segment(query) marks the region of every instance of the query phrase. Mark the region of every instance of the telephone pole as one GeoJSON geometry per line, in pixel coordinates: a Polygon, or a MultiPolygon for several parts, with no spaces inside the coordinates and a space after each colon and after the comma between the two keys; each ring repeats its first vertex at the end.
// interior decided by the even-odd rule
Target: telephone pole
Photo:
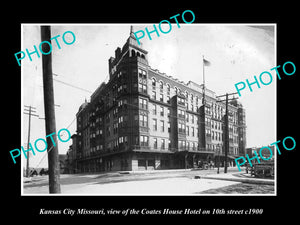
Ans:
{"type": "MultiPolygon", "coordinates": [[[[51,50],[49,44],[43,44],[42,47],[43,52],[50,52],[48,55],[42,54],[43,79],[44,101],[45,114],[45,118],[46,136],[56,132],[54,96],[53,86],[52,59],[51,50]]],[[[58,148],[56,143],[54,146],[50,137],[49,139],[48,137],[47,142],[48,150],[47,148],[48,158],[49,180],[49,193],[61,193],[60,184],[60,170],[59,165],[58,148]]],[[[47,41],[51,43],[51,26],[41,26],[41,38],[42,42],[47,41]]],[[[57,136],[53,134],[53,142],[57,143],[57,136]]]]}
{"type": "MultiPolygon", "coordinates": [[[[31,116],[37,116],[38,118],[38,115],[34,114],[31,113],[36,113],[35,109],[36,109],[35,107],[24,105],[24,107],[27,107],[23,109],[26,111],[28,111],[28,113],[26,112],[22,112],[25,114],[29,115],[28,133],[27,150],[29,149],[30,137],[31,121],[31,116]]],[[[29,161],[30,155],[29,151],[27,151],[27,155],[26,170],[26,177],[29,177],[30,176],[29,161]]]]}
{"type": "Polygon", "coordinates": [[[237,94],[237,92],[233,93],[228,94],[227,92],[225,95],[223,95],[217,96],[217,98],[221,97],[225,97],[225,100],[219,100],[216,102],[221,102],[225,101],[226,108],[225,111],[224,121],[225,125],[225,133],[224,131],[225,139],[225,144],[224,142],[225,150],[225,158],[224,173],[227,173],[227,162],[229,147],[229,137],[228,122],[229,124],[228,117],[228,100],[231,100],[238,99],[234,97],[230,99],[228,99],[228,96],[231,95],[237,94]]]}

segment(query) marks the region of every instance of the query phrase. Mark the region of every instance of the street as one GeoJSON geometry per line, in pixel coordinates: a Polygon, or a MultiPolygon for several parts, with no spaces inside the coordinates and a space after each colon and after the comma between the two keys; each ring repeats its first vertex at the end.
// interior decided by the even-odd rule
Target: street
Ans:
{"type": "MultiPolygon", "coordinates": [[[[195,176],[203,177],[217,174],[217,168],[209,170],[175,170],[147,171],[125,172],[115,172],[92,174],[61,174],[60,179],[61,189],[62,195],[179,195],[202,194],[209,190],[227,187],[227,186],[241,184],[241,182],[228,180],[216,179],[195,179],[195,176]]],[[[30,182],[24,182],[23,193],[25,194],[48,194],[48,176],[37,176],[31,178],[30,182]]],[[[245,172],[238,172],[238,168],[228,168],[228,175],[243,173],[245,172]]],[[[223,168],[220,168],[220,174],[218,175],[224,174],[223,168]]],[[[216,194],[216,192],[211,193],[216,194]]]]}

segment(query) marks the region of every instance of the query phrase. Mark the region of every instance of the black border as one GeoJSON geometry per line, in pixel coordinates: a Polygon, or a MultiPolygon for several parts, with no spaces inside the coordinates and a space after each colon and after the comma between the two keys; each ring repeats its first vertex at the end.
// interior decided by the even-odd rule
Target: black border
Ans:
{"type": "MultiPolygon", "coordinates": [[[[162,20],[188,9],[192,10],[196,16],[195,23],[277,23],[277,65],[281,65],[287,61],[292,61],[297,66],[296,46],[298,46],[296,28],[298,24],[292,8],[297,8],[296,1],[294,6],[287,3],[275,8],[271,4],[264,7],[253,2],[234,4],[227,2],[220,6],[218,2],[214,2],[210,5],[202,3],[195,7],[185,6],[177,6],[175,1],[171,4],[147,6],[155,3],[142,3],[136,4],[127,2],[124,7],[115,2],[115,7],[99,3],[93,5],[82,3],[76,11],[70,6],[63,8],[58,5],[46,5],[33,12],[33,6],[22,8],[22,12],[14,11],[3,21],[8,21],[9,27],[5,36],[4,68],[5,68],[3,83],[9,85],[7,89],[4,84],[2,89],[3,93],[3,118],[8,118],[8,124],[4,119],[3,126],[6,130],[4,140],[5,144],[3,148],[5,162],[3,170],[3,183],[5,187],[4,198],[7,194],[8,203],[5,207],[4,215],[11,218],[17,214],[23,216],[19,218],[39,217],[36,219],[56,219],[56,216],[38,216],[40,208],[52,209],[77,208],[97,209],[102,208],[111,208],[120,209],[133,208],[137,209],[148,208],[160,209],[165,208],[183,209],[188,208],[196,209],[201,208],[211,209],[215,208],[234,209],[261,208],[265,211],[262,216],[243,216],[247,221],[251,219],[257,222],[262,218],[279,218],[284,215],[296,215],[296,208],[292,201],[297,194],[297,164],[298,154],[296,150],[290,151],[282,150],[282,155],[278,156],[277,191],[277,196],[192,196],[182,197],[162,196],[158,197],[148,196],[120,196],[116,197],[94,196],[81,196],[77,197],[69,196],[60,197],[56,196],[21,196],[20,179],[20,159],[15,166],[12,162],[8,151],[20,146],[21,140],[20,132],[21,116],[21,89],[20,68],[15,61],[14,53],[20,51],[21,23],[152,23],[158,23],[162,20]]],[[[292,76],[283,76],[282,80],[277,80],[277,140],[281,140],[288,135],[296,138],[297,126],[297,114],[296,73],[292,76]]],[[[201,219],[216,217],[223,218],[223,216],[208,215],[197,217],[201,219]]],[[[242,216],[233,216],[241,222],[242,216]]],[[[180,216],[172,216],[176,219],[180,216]]],[[[129,216],[133,218],[138,216],[129,216]]]]}

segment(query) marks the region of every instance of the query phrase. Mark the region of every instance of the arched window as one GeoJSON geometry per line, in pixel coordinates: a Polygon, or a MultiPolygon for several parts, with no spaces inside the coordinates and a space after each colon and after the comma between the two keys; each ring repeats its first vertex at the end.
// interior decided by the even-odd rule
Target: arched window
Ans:
{"type": "Polygon", "coordinates": [[[156,79],[154,78],[152,78],[152,86],[155,87],[156,85],[156,79]]]}
{"type": "Polygon", "coordinates": [[[167,92],[170,92],[170,86],[171,85],[167,84],[167,92]]]}
{"type": "Polygon", "coordinates": [[[178,88],[176,86],[174,87],[176,95],[178,94],[178,88]]]}
{"type": "Polygon", "coordinates": [[[160,89],[163,89],[163,81],[159,81],[160,85],[160,89]]]}
{"type": "Polygon", "coordinates": [[[138,52],[137,51],[137,56],[140,57],[140,53],[138,52]]]}
{"type": "Polygon", "coordinates": [[[145,59],[145,58],[144,54],[141,54],[141,58],[145,59]]]}
{"type": "Polygon", "coordinates": [[[132,49],[131,53],[132,57],[136,57],[134,56],[136,55],[134,50],[132,49]]]}
{"type": "Polygon", "coordinates": [[[179,88],[178,90],[180,95],[182,95],[182,90],[179,88]]]}

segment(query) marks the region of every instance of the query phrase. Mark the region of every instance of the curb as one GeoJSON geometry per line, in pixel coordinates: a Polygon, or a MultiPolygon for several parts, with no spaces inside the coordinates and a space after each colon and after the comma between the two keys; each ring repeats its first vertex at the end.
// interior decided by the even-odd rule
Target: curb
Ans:
{"type": "Polygon", "coordinates": [[[218,177],[200,176],[196,176],[193,178],[198,179],[211,179],[222,180],[233,181],[245,183],[256,184],[273,185],[275,184],[275,181],[273,180],[260,179],[250,178],[235,178],[227,177],[229,178],[222,177],[218,177]]]}
{"type": "Polygon", "coordinates": [[[160,173],[164,173],[181,172],[185,172],[192,171],[192,169],[167,169],[165,170],[141,170],[125,171],[116,171],[117,173],[122,174],[141,174],[145,173],[150,174],[160,173]]]}

